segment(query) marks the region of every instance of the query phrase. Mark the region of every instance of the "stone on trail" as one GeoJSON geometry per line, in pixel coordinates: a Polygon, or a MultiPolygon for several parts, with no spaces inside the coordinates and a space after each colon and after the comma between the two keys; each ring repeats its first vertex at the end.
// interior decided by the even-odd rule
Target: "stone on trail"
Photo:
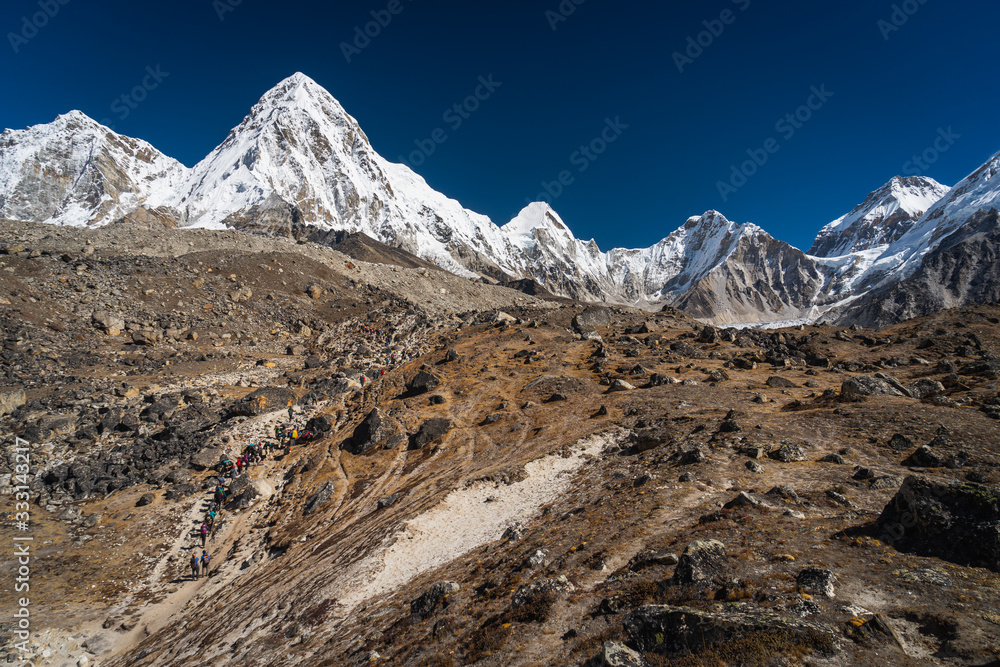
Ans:
{"type": "Polygon", "coordinates": [[[796,579],[797,588],[800,592],[813,595],[822,595],[831,599],[835,597],[835,589],[834,584],[837,578],[832,571],[819,568],[811,567],[802,570],[798,575],[796,579]]]}
{"type": "Polygon", "coordinates": [[[190,465],[196,470],[201,471],[215,467],[223,458],[226,454],[223,450],[212,447],[207,447],[198,452],[190,457],[190,465]]]}
{"type": "Polygon", "coordinates": [[[649,663],[637,652],[620,643],[611,641],[606,641],[603,646],[601,656],[601,667],[648,667],[649,663]]]}
{"type": "Polygon", "coordinates": [[[708,540],[706,541],[695,541],[688,545],[680,558],[672,579],[673,584],[687,585],[711,579],[721,573],[726,566],[727,556],[725,545],[716,540],[708,540]]]}

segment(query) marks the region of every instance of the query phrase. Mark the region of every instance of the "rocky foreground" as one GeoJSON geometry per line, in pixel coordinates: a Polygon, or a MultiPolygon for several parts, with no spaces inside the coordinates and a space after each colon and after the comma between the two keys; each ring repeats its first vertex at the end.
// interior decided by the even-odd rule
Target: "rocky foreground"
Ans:
{"type": "MultiPolygon", "coordinates": [[[[0,409],[7,473],[14,470],[14,435],[32,443],[32,646],[36,664],[169,665],[673,665],[870,664],[991,665],[1000,662],[1000,394],[1000,306],[968,307],[878,330],[812,327],[770,332],[708,328],[680,313],[597,309],[464,279],[366,242],[363,254],[231,232],[177,231],[139,215],[96,232],[0,222],[0,237],[10,239],[0,260],[0,315],[4,330],[0,409]],[[220,524],[207,546],[214,560],[208,577],[190,579],[187,564],[220,462],[289,423],[318,434],[232,481],[220,524]]],[[[13,648],[13,579],[3,581],[5,651],[11,660],[24,657],[13,648]]],[[[5,495],[3,533],[17,535],[13,496],[5,495]]],[[[9,550],[0,553],[5,573],[15,570],[9,550]]]]}

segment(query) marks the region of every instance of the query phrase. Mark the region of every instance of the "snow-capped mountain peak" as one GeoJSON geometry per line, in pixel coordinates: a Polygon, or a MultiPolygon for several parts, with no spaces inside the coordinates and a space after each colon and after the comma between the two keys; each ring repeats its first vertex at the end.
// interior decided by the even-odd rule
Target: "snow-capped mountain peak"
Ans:
{"type": "Polygon", "coordinates": [[[852,211],[827,225],[820,231],[808,254],[821,257],[836,257],[888,245],[896,241],[908,231],[920,217],[949,192],[950,188],[928,177],[897,177],[872,193],[852,211]]]}
{"type": "Polygon", "coordinates": [[[162,154],[146,142],[117,134],[79,111],[74,110],[59,116],[51,123],[33,126],[23,130],[5,130],[0,137],[0,217],[78,226],[107,223],[124,216],[141,206],[157,207],[183,182],[188,170],[177,161],[162,154]]]}

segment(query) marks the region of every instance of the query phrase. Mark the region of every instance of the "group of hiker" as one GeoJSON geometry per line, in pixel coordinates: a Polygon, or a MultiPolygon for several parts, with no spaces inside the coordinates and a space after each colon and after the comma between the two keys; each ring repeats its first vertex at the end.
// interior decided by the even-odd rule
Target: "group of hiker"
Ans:
{"type": "MultiPolygon", "coordinates": [[[[193,578],[209,575],[210,554],[206,551],[209,538],[213,537],[220,522],[220,514],[228,498],[229,484],[247,471],[251,466],[263,463],[271,452],[282,452],[286,455],[290,454],[291,447],[296,444],[310,441],[315,437],[315,433],[309,430],[301,430],[295,426],[283,426],[276,425],[274,429],[274,439],[248,443],[237,460],[224,459],[217,465],[216,470],[219,475],[216,480],[212,499],[209,503],[202,522],[196,534],[200,540],[202,555],[197,555],[197,547],[193,548],[190,564],[193,578]]],[[[289,417],[293,410],[289,407],[289,417]]]]}

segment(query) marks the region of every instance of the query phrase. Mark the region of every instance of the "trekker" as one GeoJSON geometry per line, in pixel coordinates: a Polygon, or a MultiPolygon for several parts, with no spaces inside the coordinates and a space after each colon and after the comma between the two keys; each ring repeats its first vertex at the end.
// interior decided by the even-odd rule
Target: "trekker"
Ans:
{"type": "Polygon", "coordinates": [[[289,405],[288,410],[288,418],[290,422],[293,418],[293,407],[289,405]]]}
{"type": "Polygon", "coordinates": [[[209,569],[211,557],[204,549],[201,558],[201,563],[202,573],[205,577],[209,577],[209,569]]]}
{"type": "Polygon", "coordinates": [[[207,524],[203,522],[199,531],[201,536],[202,541],[202,545],[203,549],[206,546],[208,533],[209,531],[207,524]]]}
{"type": "Polygon", "coordinates": [[[200,561],[197,553],[192,553],[190,563],[192,571],[192,575],[194,579],[199,578],[200,574],[200,561]]]}

